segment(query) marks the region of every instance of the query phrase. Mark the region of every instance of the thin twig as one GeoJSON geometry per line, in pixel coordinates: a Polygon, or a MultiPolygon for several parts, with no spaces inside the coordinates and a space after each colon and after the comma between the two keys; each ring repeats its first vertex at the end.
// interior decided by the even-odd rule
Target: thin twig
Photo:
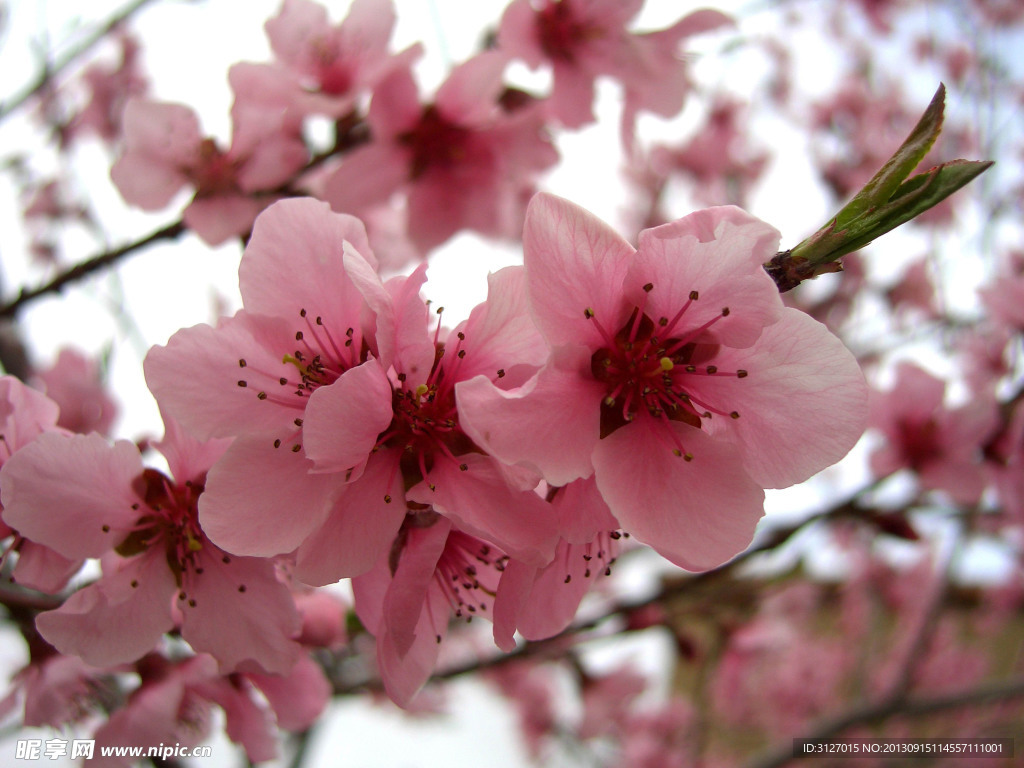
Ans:
{"type": "Polygon", "coordinates": [[[44,295],[57,292],[69,283],[76,281],[98,270],[111,265],[123,258],[158,241],[176,239],[187,229],[180,220],[118,249],[101,254],[78,264],[59,274],[47,283],[34,289],[21,289],[17,297],[0,308],[0,318],[13,317],[22,306],[44,295]]]}

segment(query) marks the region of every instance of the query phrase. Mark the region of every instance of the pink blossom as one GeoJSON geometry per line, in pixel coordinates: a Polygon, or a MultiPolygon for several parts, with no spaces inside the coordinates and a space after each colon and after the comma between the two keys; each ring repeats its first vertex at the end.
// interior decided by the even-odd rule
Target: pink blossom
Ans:
{"type": "Polygon", "coordinates": [[[40,633],[63,653],[77,655],[95,666],[107,666],[135,660],[152,649],[163,633],[180,624],[182,636],[198,650],[213,653],[225,671],[260,668],[280,673],[292,667],[299,648],[290,638],[299,631],[299,621],[287,587],[277,579],[272,562],[229,556],[210,542],[198,524],[197,509],[207,469],[226,449],[225,441],[199,442],[185,437],[173,423],[168,422],[166,439],[157,445],[166,458],[175,480],[143,465],[135,445],[123,440],[111,445],[97,434],[67,436],[55,433],[43,434],[5,463],[0,482],[6,504],[5,519],[67,558],[103,557],[103,577],[71,595],[60,608],[41,614],[36,621],[40,633]]]}
{"type": "Polygon", "coordinates": [[[92,132],[107,142],[113,142],[121,137],[123,111],[126,103],[130,98],[143,96],[148,89],[148,81],[142,70],[139,52],[141,47],[134,36],[120,31],[115,36],[120,49],[120,60],[113,66],[102,63],[92,64],[83,71],[82,80],[89,93],[89,101],[69,122],[62,136],[65,142],[92,132]]]}
{"type": "MultiPolygon", "coordinates": [[[[284,730],[301,731],[308,729],[322,712],[329,698],[330,688],[319,665],[303,655],[286,675],[269,675],[258,673],[236,673],[229,676],[222,676],[213,657],[202,655],[178,662],[172,662],[151,653],[136,664],[142,681],[122,707],[113,712],[107,722],[95,732],[97,760],[102,746],[121,746],[135,743],[196,745],[206,739],[210,729],[212,704],[224,711],[226,733],[230,739],[244,748],[249,761],[262,763],[277,756],[276,726],[284,730]]],[[[99,765],[120,766],[128,762],[112,758],[99,765]]]]}
{"type": "Polygon", "coordinates": [[[544,130],[543,116],[535,103],[506,109],[501,103],[502,75],[508,59],[496,52],[486,52],[456,67],[435,94],[433,103],[421,106],[411,72],[407,68],[394,72],[377,87],[367,118],[374,140],[350,153],[324,183],[323,196],[335,210],[357,213],[389,200],[398,191],[406,192],[407,235],[423,253],[447,240],[460,229],[468,229],[488,236],[514,238],[520,233],[526,201],[533,192],[536,176],[557,162],[557,154],[544,130]]]}
{"type": "Polygon", "coordinates": [[[0,704],[0,715],[6,715],[22,697],[24,713],[21,721],[23,725],[31,727],[47,726],[60,728],[85,718],[100,708],[104,685],[101,679],[103,671],[90,667],[77,657],[56,655],[50,648],[50,654],[33,660],[12,678],[12,689],[0,704]]]}
{"type": "Polygon", "coordinates": [[[513,633],[518,630],[526,640],[548,639],[564,630],[574,618],[581,600],[598,579],[609,574],[618,550],[618,525],[597,489],[593,478],[576,481],[554,491],[549,513],[560,536],[552,562],[540,566],[513,558],[504,569],[495,598],[493,614],[495,643],[507,653],[515,648],[513,633]]]}
{"type": "Polygon", "coordinates": [[[517,477],[477,451],[458,425],[454,396],[456,382],[479,375],[497,380],[516,366],[539,365],[546,352],[526,312],[524,276],[513,269],[492,275],[490,297],[442,343],[439,328],[431,339],[426,307],[419,295],[425,269],[381,283],[360,222],[311,200],[280,201],[259,218],[239,271],[244,310],[215,329],[202,325],[177,333],[166,348],[152,350],[146,361],[147,381],[165,407],[202,436],[240,436],[209,474],[200,509],[204,530],[218,545],[235,554],[265,556],[295,552],[297,578],[320,585],[365,572],[387,552],[411,502],[430,506],[455,520],[464,531],[488,538],[525,558],[549,559],[555,533],[545,523],[545,503],[532,492],[536,477],[517,477]],[[193,373],[182,382],[182,367],[193,373]]]}
{"type": "MultiPolygon", "coordinates": [[[[5,466],[18,451],[29,445],[44,433],[61,431],[57,426],[59,407],[55,402],[11,376],[1,376],[0,381],[0,466],[5,466]]],[[[22,533],[18,524],[8,515],[4,506],[10,502],[3,494],[0,509],[4,520],[0,524],[0,539],[12,538],[3,551],[3,558],[16,551],[18,559],[10,580],[44,592],[57,593],[80,568],[83,561],[81,557],[68,557],[22,533]]]]}
{"type": "Polygon", "coordinates": [[[272,49],[278,60],[278,65],[245,65],[257,68],[302,113],[319,113],[338,118],[354,107],[360,94],[370,92],[390,71],[410,64],[419,54],[419,46],[414,46],[397,55],[388,53],[388,44],[396,19],[391,0],[355,0],[345,20],[331,27],[325,7],[308,0],[285,0],[278,15],[266,21],[265,28],[272,49]]]}
{"type": "MultiPolygon", "coordinates": [[[[177,332],[164,347],[154,347],[144,363],[148,384],[164,408],[200,438],[239,436],[208,476],[200,511],[205,532],[219,545],[236,554],[264,556],[290,552],[324,524],[342,484],[335,477],[310,473],[313,465],[302,452],[304,415],[312,393],[365,363],[372,351],[371,313],[345,269],[343,251],[357,250],[368,264],[374,262],[361,224],[352,217],[331,213],[326,203],[304,199],[280,201],[259,217],[240,265],[240,288],[244,310],[212,327],[201,325],[177,332]]],[[[386,505],[382,495],[360,495],[360,488],[346,488],[346,499],[367,509],[367,519],[396,531],[405,511],[386,505]]],[[[361,557],[365,540],[352,544],[354,554],[361,557]]]]}
{"type": "Polygon", "coordinates": [[[432,673],[452,616],[469,621],[476,616],[490,617],[490,596],[494,594],[500,573],[508,559],[500,550],[452,527],[451,522],[431,511],[408,516],[391,552],[370,571],[352,580],[357,614],[364,625],[376,638],[378,667],[388,696],[400,706],[406,707],[432,673]]]}
{"type": "Polygon", "coordinates": [[[111,169],[111,177],[126,201],[145,210],[159,210],[166,206],[178,191],[187,186],[195,188],[195,197],[183,214],[184,222],[211,245],[217,245],[232,236],[247,233],[257,215],[274,197],[265,195],[285,182],[305,164],[308,155],[297,123],[286,112],[237,109],[233,111],[234,127],[232,147],[225,153],[213,140],[202,136],[197,118],[189,107],[132,98],[125,107],[125,151],[111,169]]]}
{"type": "Polygon", "coordinates": [[[995,428],[997,416],[994,403],[989,396],[979,395],[958,409],[944,406],[945,383],[914,364],[904,362],[897,367],[895,385],[886,392],[875,394],[872,399],[870,425],[881,432],[886,441],[871,455],[870,466],[877,477],[884,477],[902,468],[913,469],[922,489],[946,491],[959,503],[972,504],[977,502],[984,488],[985,476],[981,461],[981,446],[995,428]]]}
{"type": "MultiPolygon", "coordinates": [[[[479,376],[497,382],[517,366],[534,368],[543,360],[544,347],[526,313],[524,273],[513,267],[489,276],[489,297],[441,343],[440,328],[431,341],[426,324],[426,306],[418,294],[423,268],[409,278],[395,278],[386,285],[353,254],[345,258],[377,317],[377,347],[381,356],[343,374],[336,383],[318,390],[311,398],[304,427],[306,453],[318,472],[343,473],[354,480],[349,487],[374,488],[376,497],[399,508],[428,506],[450,518],[464,531],[496,543],[510,554],[538,564],[548,561],[556,537],[544,502],[532,491],[537,479],[531,474],[511,473],[492,459],[481,455],[460,427],[454,392],[460,382],[479,376]]],[[[321,572],[331,567],[329,551],[342,545],[324,532],[298,550],[298,574],[305,579],[304,561],[316,561],[321,572]]],[[[354,525],[366,531],[363,506],[353,507],[341,499],[327,525],[350,538],[354,525]]],[[[365,558],[372,551],[380,555],[396,531],[400,518],[386,536],[376,540],[376,550],[359,543],[365,558]]]]}
{"type": "Polygon", "coordinates": [[[600,493],[621,526],[680,566],[697,570],[715,567],[746,546],[762,513],[763,487],[783,487],[801,481],[844,456],[862,431],[867,390],[855,360],[837,339],[803,313],[783,307],[774,284],[760,266],[776,252],[778,233],[734,207],[711,209],[641,233],[637,251],[594,216],[566,201],[542,193],[530,204],[524,236],[527,284],[533,315],[553,351],[547,365],[521,387],[503,391],[481,377],[458,385],[456,393],[463,426],[476,443],[503,461],[536,469],[554,486],[594,475],[600,493]]]}
{"type": "Polygon", "coordinates": [[[84,434],[95,431],[108,436],[119,408],[105,388],[98,362],[71,348],[60,349],[56,360],[50,368],[36,372],[35,377],[42,386],[43,391],[58,404],[60,411],[58,426],[69,431],[84,434]]]}
{"type": "Polygon", "coordinates": [[[522,58],[532,69],[548,63],[552,68],[554,80],[549,109],[566,127],[575,128],[594,120],[592,105],[596,77],[605,75],[620,79],[625,87],[627,123],[640,108],[666,116],[674,115],[680,110],[688,87],[684,64],[677,54],[678,44],[686,37],[730,23],[729,18],[717,11],[703,10],[688,15],[668,29],[646,34],[636,34],[626,31],[626,25],[640,10],[642,1],[614,2],[607,0],[543,0],[539,4],[528,0],[515,0],[504,12],[498,34],[499,47],[511,56],[522,58]]]}

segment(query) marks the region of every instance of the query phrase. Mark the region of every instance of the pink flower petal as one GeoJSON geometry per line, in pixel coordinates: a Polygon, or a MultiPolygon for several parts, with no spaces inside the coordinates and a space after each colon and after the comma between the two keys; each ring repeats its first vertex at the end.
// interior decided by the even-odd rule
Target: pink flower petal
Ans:
{"type": "Polygon", "coordinates": [[[397,457],[390,452],[382,452],[372,456],[360,478],[346,485],[338,495],[333,508],[323,525],[297,549],[294,573],[296,578],[307,584],[318,586],[334,583],[344,578],[358,576],[370,570],[376,562],[387,554],[406,514],[406,506],[401,498],[395,498],[390,503],[385,500],[389,483],[393,481],[397,457]]]}
{"type": "Polygon", "coordinates": [[[461,426],[475,443],[504,463],[524,465],[537,471],[551,484],[562,485],[593,473],[591,455],[599,439],[600,425],[600,402],[605,393],[603,385],[590,377],[590,351],[581,347],[566,347],[555,351],[551,361],[523,386],[509,391],[499,390],[485,375],[456,385],[456,396],[461,426]]]}
{"type": "MultiPolygon", "coordinates": [[[[424,528],[410,526],[385,600],[383,617],[385,633],[391,637],[397,657],[401,658],[409,652],[418,633],[422,632],[420,617],[425,611],[430,593],[438,590],[434,589],[434,572],[445,548],[449,533],[452,528],[451,523],[443,518],[435,518],[431,526],[424,528]]],[[[442,623],[446,623],[450,614],[450,608],[445,607],[442,623]]]]}
{"type": "Polygon", "coordinates": [[[358,478],[380,434],[386,430],[393,417],[391,384],[377,360],[372,359],[359,366],[348,370],[331,385],[319,387],[309,399],[303,424],[303,437],[306,456],[312,461],[317,472],[352,472],[351,479],[358,478]]]}
{"type": "Polygon", "coordinates": [[[552,346],[583,343],[597,349],[604,345],[603,338],[593,322],[584,315],[589,309],[609,333],[614,334],[628,318],[622,295],[622,284],[635,250],[606,224],[579,206],[549,194],[538,193],[531,201],[527,211],[523,237],[530,301],[539,328],[552,346]]]}
{"type": "Polygon", "coordinates": [[[208,197],[197,197],[183,212],[183,222],[207,244],[213,246],[220,245],[234,237],[241,237],[250,231],[256,218],[264,208],[266,203],[258,199],[238,194],[225,194],[208,197]]]}
{"type": "Polygon", "coordinates": [[[321,316],[324,327],[334,329],[359,328],[360,296],[343,268],[343,252],[346,241],[372,264],[376,264],[368,243],[363,223],[351,216],[333,213],[326,203],[309,198],[281,200],[259,215],[239,268],[239,286],[246,312],[282,317],[299,324],[301,310],[306,309],[311,317],[321,316]]]}
{"type": "Polygon", "coordinates": [[[162,553],[153,551],[109,566],[101,580],[74,593],[59,609],[40,614],[36,619],[36,625],[43,637],[62,653],[78,656],[93,666],[105,668],[133,661],[152,650],[162,635],[173,627],[169,602],[175,589],[174,577],[162,553]]]}
{"type": "Polygon", "coordinates": [[[463,471],[454,461],[438,461],[430,471],[429,482],[434,485],[433,491],[424,480],[407,492],[407,499],[430,505],[450,519],[463,531],[496,544],[511,556],[534,565],[543,565],[551,560],[559,536],[548,504],[532,490],[523,491],[510,487],[493,459],[475,454],[468,454],[457,458],[467,469],[463,471]]]}
{"type": "Polygon", "coordinates": [[[727,413],[738,412],[740,417],[714,416],[709,425],[710,434],[735,442],[742,454],[743,467],[761,487],[780,488],[800,482],[844,457],[865,429],[868,389],[854,356],[824,326],[796,309],[785,309],[779,322],[767,327],[752,348],[739,350],[722,347],[715,361],[721,371],[749,370],[748,377],[722,376],[693,377],[693,395],[727,413]]]}
{"type": "Polygon", "coordinates": [[[729,308],[730,314],[712,327],[712,333],[733,346],[742,347],[752,344],[764,326],[776,321],[784,306],[769,275],[760,268],[777,252],[779,234],[775,229],[735,207],[728,206],[698,211],[677,221],[640,232],[639,251],[632,263],[625,281],[626,290],[634,302],[640,303],[644,284],[654,285],[646,297],[645,312],[651,319],[674,318],[695,290],[699,296],[687,309],[679,326],[681,330],[695,329],[721,315],[723,308],[729,308]]]}
{"type": "Polygon", "coordinates": [[[492,50],[477,55],[454,68],[435,96],[435,106],[449,121],[462,126],[470,127],[484,123],[492,118],[497,108],[497,101],[503,87],[502,76],[508,60],[504,53],[492,50]]]}
{"type": "Polygon", "coordinates": [[[199,553],[197,565],[203,572],[188,572],[177,601],[182,617],[182,635],[197,651],[209,653],[217,659],[223,673],[256,669],[278,674],[287,673],[299,657],[300,647],[292,639],[301,630],[301,622],[288,588],[277,579],[273,563],[268,560],[244,557],[232,557],[207,544],[199,553]]]}
{"type": "Polygon", "coordinates": [[[261,691],[275,712],[278,727],[288,731],[299,732],[310,728],[323,712],[331,696],[331,687],[321,666],[307,655],[303,655],[287,675],[270,675],[251,672],[248,677],[261,691]]]}
{"type": "Polygon", "coordinates": [[[84,559],[69,559],[47,547],[26,539],[18,546],[18,561],[10,580],[24,586],[44,592],[54,594],[62,590],[83,565],[84,559]]]}
{"type": "Polygon", "coordinates": [[[233,554],[264,557],[291,552],[324,523],[332,501],[331,493],[338,480],[334,475],[312,474],[313,464],[300,451],[294,452],[289,444],[276,448],[266,439],[238,438],[209,473],[205,489],[199,500],[200,522],[204,532],[219,547],[233,554]]]}
{"type": "Polygon", "coordinates": [[[291,375],[295,369],[282,364],[281,350],[294,349],[294,326],[277,318],[256,317],[243,311],[230,318],[223,318],[216,328],[203,324],[176,332],[164,347],[154,346],[143,361],[147,383],[165,411],[199,439],[232,437],[239,434],[261,434],[273,439],[294,432],[293,418],[301,415],[307,400],[293,396],[291,387],[282,396],[296,400],[294,407],[287,400],[269,399],[261,402],[259,392],[281,395],[278,377],[291,375]]]}
{"type": "Polygon", "coordinates": [[[142,472],[142,462],[135,444],[120,440],[112,446],[98,434],[66,436],[58,433],[45,433],[17,452],[3,466],[0,483],[4,503],[3,518],[12,527],[31,540],[44,545],[71,559],[97,557],[119,545],[140,515],[133,508],[141,500],[132,492],[132,483],[142,472]]]}
{"type": "Polygon", "coordinates": [[[677,565],[688,570],[699,571],[719,566],[748,546],[763,512],[764,494],[743,469],[741,458],[733,446],[714,439],[693,427],[663,419],[642,417],[601,440],[594,454],[595,474],[598,486],[610,509],[624,529],[677,565]],[[670,449],[676,439],[693,458],[689,462],[670,449]]]}

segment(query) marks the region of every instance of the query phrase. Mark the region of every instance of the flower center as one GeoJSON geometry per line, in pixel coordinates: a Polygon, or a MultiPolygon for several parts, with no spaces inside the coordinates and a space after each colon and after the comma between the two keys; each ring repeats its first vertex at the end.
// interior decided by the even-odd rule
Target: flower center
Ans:
{"type": "Polygon", "coordinates": [[[241,358],[237,362],[245,377],[237,380],[237,387],[254,390],[257,400],[293,409],[296,413],[294,432],[274,441],[274,447],[278,448],[287,443],[293,452],[301,450],[300,434],[303,421],[301,416],[305,409],[308,397],[321,386],[333,383],[346,371],[366,361],[371,353],[358,328],[348,327],[343,336],[327,327],[321,316],[313,316],[303,308],[298,311],[300,322],[295,334],[296,347],[282,357],[282,369],[262,370],[248,364],[247,359],[241,358]]]}
{"type": "MultiPolygon", "coordinates": [[[[726,411],[707,404],[694,391],[695,377],[732,376],[744,378],[748,375],[746,370],[723,372],[713,363],[721,347],[708,332],[712,326],[730,314],[728,306],[701,326],[687,329],[681,324],[684,316],[700,295],[694,290],[674,318],[660,317],[657,322],[645,313],[646,297],[654,287],[649,282],[644,288],[644,302],[634,308],[627,322],[613,335],[604,328],[592,310],[586,309],[583,314],[597,326],[606,344],[591,356],[591,372],[595,379],[606,384],[606,394],[601,403],[601,438],[606,437],[641,415],[683,422],[700,429],[703,421],[715,414],[739,418],[738,411],[726,411]]],[[[689,455],[677,447],[676,453],[690,459],[689,455]]]]}
{"type": "Polygon", "coordinates": [[[575,17],[569,0],[559,0],[555,2],[550,2],[538,12],[537,30],[542,50],[552,59],[571,62],[577,57],[575,51],[579,44],[603,35],[602,30],[584,23],[575,17]]]}
{"type": "Polygon", "coordinates": [[[195,569],[199,552],[209,544],[198,523],[198,499],[203,490],[202,482],[187,482],[183,485],[177,485],[156,469],[147,468],[135,481],[134,488],[142,502],[132,506],[141,513],[132,531],[114,549],[121,557],[131,557],[155,546],[163,546],[166,551],[166,559],[180,588],[184,572],[195,569]]]}
{"type": "Polygon", "coordinates": [[[397,385],[392,385],[393,419],[386,430],[379,435],[375,449],[392,448],[401,451],[397,469],[401,471],[405,491],[423,480],[434,490],[429,474],[438,456],[454,461],[464,472],[467,466],[455,457],[479,449],[459,426],[454,390],[460,364],[467,353],[461,347],[466,336],[459,331],[454,349],[446,350],[446,345],[435,340],[435,356],[431,371],[426,382],[412,388],[408,386],[405,373],[397,373],[397,385]]]}
{"type": "Polygon", "coordinates": [[[467,157],[471,135],[471,131],[450,122],[432,105],[425,108],[419,121],[412,129],[398,137],[399,141],[411,149],[412,155],[410,170],[410,179],[417,179],[432,167],[446,167],[460,163],[467,157]]]}

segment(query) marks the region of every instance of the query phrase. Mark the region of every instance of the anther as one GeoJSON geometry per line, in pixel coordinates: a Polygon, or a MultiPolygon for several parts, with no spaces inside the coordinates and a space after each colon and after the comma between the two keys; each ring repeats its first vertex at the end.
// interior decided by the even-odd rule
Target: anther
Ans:
{"type": "Polygon", "coordinates": [[[266,400],[268,396],[266,392],[262,391],[258,393],[257,398],[262,401],[262,400],[266,400]]]}
{"type": "Polygon", "coordinates": [[[461,471],[468,471],[468,465],[464,463],[463,463],[459,465],[460,472],[461,471]]]}
{"type": "Polygon", "coordinates": [[[734,411],[730,413],[730,417],[733,419],[737,419],[741,416],[740,415],[738,411],[734,411]]]}
{"type": "Polygon", "coordinates": [[[246,586],[241,584],[238,588],[238,592],[241,593],[245,593],[246,591],[246,586]]]}
{"type": "Polygon", "coordinates": [[[240,368],[245,368],[247,364],[245,359],[239,359],[238,363],[240,368]]]}
{"type": "Polygon", "coordinates": [[[109,525],[104,524],[102,527],[102,531],[105,533],[109,533],[111,529],[109,525]]]}
{"type": "Polygon", "coordinates": [[[288,381],[285,377],[281,377],[279,380],[279,384],[283,386],[287,385],[288,381]]]}
{"type": "Polygon", "coordinates": [[[298,427],[304,426],[303,425],[303,419],[299,418],[295,418],[293,423],[298,427]]]}
{"type": "Polygon", "coordinates": [[[737,377],[740,378],[744,378],[748,376],[748,372],[747,371],[743,369],[739,369],[738,371],[737,369],[737,377]]]}
{"type": "Polygon", "coordinates": [[[653,290],[653,283],[649,282],[643,286],[643,290],[648,293],[653,290]]]}
{"type": "Polygon", "coordinates": [[[322,317],[318,315],[315,319],[315,321],[316,325],[321,326],[323,325],[322,317]]]}
{"type": "Polygon", "coordinates": [[[730,314],[730,310],[728,307],[724,307],[721,312],[722,316],[724,317],[729,315],[730,314]]]}
{"type": "Polygon", "coordinates": [[[503,378],[505,375],[505,370],[503,369],[498,369],[497,374],[498,378],[503,378]]]}
{"type": "Polygon", "coordinates": [[[275,439],[273,445],[275,449],[280,447],[282,443],[283,442],[279,439],[275,439]]]}
{"type": "Polygon", "coordinates": [[[295,340],[299,341],[303,340],[303,332],[301,331],[297,331],[295,335],[295,340]]]}
{"type": "Polygon", "coordinates": [[[239,380],[236,384],[240,387],[247,387],[247,382],[244,380],[239,380]]]}
{"type": "Polygon", "coordinates": [[[138,580],[133,579],[130,583],[131,588],[137,588],[139,584],[138,580]]]}
{"type": "Polygon", "coordinates": [[[595,315],[595,314],[592,309],[588,307],[584,309],[584,317],[587,319],[592,319],[595,315]]]}
{"type": "Polygon", "coordinates": [[[385,503],[389,504],[392,502],[392,498],[389,494],[385,494],[384,499],[385,503]]]}
{"type": "Polygon", "coordinates": [[[690,292],[689,297],[690,300],[698,300],[699,296],[699,295],[698,291],[694,290],[690,292]]]}
{"type": "Polygon", "coordinates": [[[294,444],[290,450],[294,453],[298,453],[301,449],[301,445],[299,444],[294,444]]]}
{"type": "Polygon", "coordinates": [[[222,558],[222,562],[225,564],[230,564],[231,561],[229,556],[225,555],[222,558]]]}
{"type": "Polygon", "coordinates": [[[718,371],[717,366],[711,365],[710,365],[706,367],[706,372],[709,374],[714,374],[718,371]]]}
{"type": "Polygon", "coordinates": [[[305,318],[307,314],[306,310],[303,308],[301,309],[300,310],[300,317],[301,317],[305,318]]]}
{"type": "Polygon", "coordinates": [[[694,457],[692,453],[686,452],[683,456],[684,460],[688,462],[692,461],[694,457]]]}

